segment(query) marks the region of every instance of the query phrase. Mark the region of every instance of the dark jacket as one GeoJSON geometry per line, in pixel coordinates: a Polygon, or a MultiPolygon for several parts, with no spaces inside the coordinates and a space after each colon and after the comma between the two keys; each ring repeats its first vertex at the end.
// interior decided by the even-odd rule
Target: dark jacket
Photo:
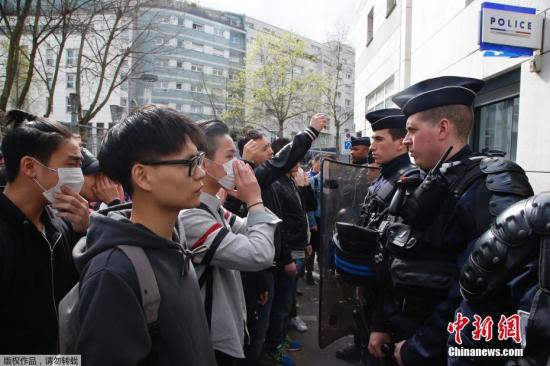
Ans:
{"type": "MultiPolygon", "coordinates": [[[[271,159],[253,168],[260,187],[262,191],[262,197],[265,207],[269,208],[273,213],[279,217],[283,217],[284,213],[279,199],[272,184],[287,173],[298,163],[303,159],[311,147],[312,143],[319,134],[315,129],[308,127],[294,137],[293,141],[284,147],[271,159]]],[[[275,244],[276,252],[275,257],[278,265],[284,265],[292,262],[291,253],[290,248],[281,241],[281,230],[279,225],[275,233],[275,244]]],[[[246,216],[246,210],[242,210],[242,204],[232,199],[228,199],[224,205],[230,211],[237,214],[246,216]]]]}
{"type": "Polygon", "coordinates": [[[283,209],[283,216],[279,217],[284,221],[281,223],[282,241],[292,250],[303,250],[308,244],[308,226],[306,210],[311,207],[313,193],[312,189],[308,186],[309,190],[299,189],[304,187],[297,187],[292,178],[284,176],[273,184],[283,209]],[[309,196],[307,202],[304,193],[309,196]]]}
{"type": "Polygon", "coordinates": [[[143,226],[127,220],[131,211],[110,212],[107,216],[93,212],[87,237],[82,239],[75,248],[74,255],[76,265],[81,272],[79,320],[80,331],[76,348],[86,365],[202,365],[207,366],[216,365],[197,279],[193,268],[179,243],[161,238],[143,226]],[[158,317],[158,335],[151,337],[141,302],[137,278],[130,260],[118,249],[116,245],[137,245],[143,248],[155,273],[161,299],[158,317]]]}
{"type": "Polygon", "coordinates": [[[78,276],[71,257],[71,250],[81,236],[73,232],[71,224],[63,219],[57,218],[49,207],[45,208],[41,219],[45,226],[46,236],[41,233],[19,209],[4,194],[0,192],[0,286],[2,299],[0,303],[0,354],[53,354],[58,352],[58,341],[57,307],[60,300],[78,282],[78,276]]]}

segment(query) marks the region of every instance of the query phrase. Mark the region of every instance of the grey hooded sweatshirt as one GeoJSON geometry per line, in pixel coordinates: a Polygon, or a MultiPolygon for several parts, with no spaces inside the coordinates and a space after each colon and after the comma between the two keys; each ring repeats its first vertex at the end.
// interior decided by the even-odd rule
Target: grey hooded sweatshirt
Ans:
{"type": "Polygon", "coordinates": [[[85,365],[156,365],[178,365],[211,366],[216,364],[197,279],[187,251],[178,242],[178,238],[172,241],[161,238],[143,226],[129,221],[130,210],[107,213],[92,213],[88,235],[80,241],[74,249],[73,256],[78,269],[81,273],[79,318],[80,328],[76,350],[81,354],[85,365]],[[149,329],[142,306],[137,276],[130,261],[116,245],[135,245],[143,248],[153,268],[157,281],[161,298],[157,326],[149,329]]]}

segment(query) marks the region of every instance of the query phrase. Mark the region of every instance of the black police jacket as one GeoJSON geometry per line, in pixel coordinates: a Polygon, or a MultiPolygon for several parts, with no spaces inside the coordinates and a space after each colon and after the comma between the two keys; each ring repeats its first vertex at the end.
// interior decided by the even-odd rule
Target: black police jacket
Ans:
{"type": "Polygon", "coordinates": [[[55,216],[49,207],[44,208],[42,220],[45,225],[45,237],[17,207],[4,194],[0,192],[0,288],[2,300],[0,302],[0,354],[54,354],[58,352],[58,336],[57,307],[60,300],[78,282],[78,275],[72,259],[71,250],[81,236],[73,231],[70,223],[55,216]]]}
{"type": "Polygon", "coordinates": [[[476,158],[467,145],[451,158],[444,174],[448,186],[436,209],[422,214],[430,217],[428,226],[403,227],[388,235],[388,247],[391,253],[388,267],[392,278],[393,292],[384,305],[384,316],[391,330],[406,341],[401,349],[401,355],[404,365],[446,364],[446,342],[449,335],[447,328],[448,323],[453,321],[454,313],[461,301],[458,279],[458,271],[471,251],[471,244],[486,230],[497,215],[509,205],[533,194],[523,170],[513,162],[502,158],[476,158]]]}

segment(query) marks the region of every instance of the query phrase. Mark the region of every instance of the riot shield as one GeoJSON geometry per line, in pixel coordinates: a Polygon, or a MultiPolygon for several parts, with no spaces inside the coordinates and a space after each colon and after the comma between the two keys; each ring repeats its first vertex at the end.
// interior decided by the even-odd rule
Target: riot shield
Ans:
{"type": "Polygon", "coordinates": [[[355,331],[354,311],[357,305],[358,293],[358,288],[349,284],[339,275],[335,265],[335,253],[336,247],[334,235],[337,221],[353,224],[360,224],[361,206],[367,193],[369,184],[367,180],[368,167],[342,163],[325,159],[322,165],[321,174],[322,187],[321,212],[321,241],[319,258],[320,280],[319,325],[319,347],[324,348],[334,341],[355,331]]]}

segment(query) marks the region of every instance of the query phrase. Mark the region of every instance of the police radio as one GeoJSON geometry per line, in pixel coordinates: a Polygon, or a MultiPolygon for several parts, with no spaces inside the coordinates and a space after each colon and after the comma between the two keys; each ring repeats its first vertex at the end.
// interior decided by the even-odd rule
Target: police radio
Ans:
{"type": "Polygon", "coordinates": [[[389,213],[393,216],[400,216],[407,223],[415,225],[428,223],[432,218],[431,213],[435,212],[440,205],[448,189],[448,185],[446,180],[440,171],[442,165],[448,157],[453,147],[449,147],[434,167],[430,171],[423,180],[416,178],[403,177],[397,182],[398,188],[389,206],[389,213]],[[415,187],[418,187],[411,193],[406,193],[415,187]]]}

